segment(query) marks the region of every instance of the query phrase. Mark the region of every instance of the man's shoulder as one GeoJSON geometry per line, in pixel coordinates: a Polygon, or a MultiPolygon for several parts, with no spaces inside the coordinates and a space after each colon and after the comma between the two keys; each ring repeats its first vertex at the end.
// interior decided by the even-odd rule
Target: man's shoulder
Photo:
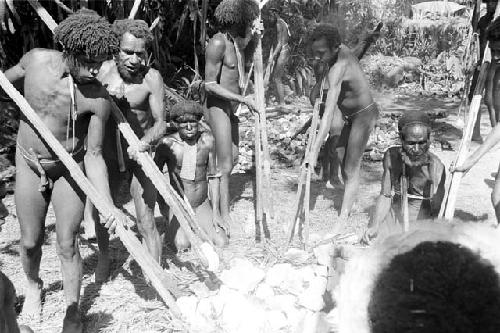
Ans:
{"type": "Polygon", "coordinates": [[[36,62],[37,64],[44,63],[48,63],[55,60],[62,60],[63,58],[62,53],[58,51],[50,49],[40,48],[34,48],[24,55],[24,59],[31,62],[36,62]]]}
{"type": "Polygon", "coordinates": [[[116,64],[115,60],[111,59],[103,62],[100,68],[98,76],[101,79],[109,75],[112,71],[116,70],[116,64]]]}
{"type": "Polygon", "coordinates": [[[440,158],[435,154],[433,152],[429,152],[429,156],[435,165],[440,168],[444,168],[444,164],[440,158]]]}
{"type": "Polygon", "coordinates": [[[163,86],[163,79],[159,71],[153,68],[149,68],[145,76],[145,78],[146,82],[150,85],[159,85],[163,86]]]}
{"type": "Polygon", "coordinates": [[[203,131],[200,136],[199,141],[201,143],[208,146],[212,146],[214,144],[215,140],[211,132],[207,131],[203,131]]]}
{"type": "Polygon", "coordinates": [[[215,34],[209,41],[207,48],[208,49],[225,49],[226,41],[224,34],[219,32],[220,33],[215,34]]]}

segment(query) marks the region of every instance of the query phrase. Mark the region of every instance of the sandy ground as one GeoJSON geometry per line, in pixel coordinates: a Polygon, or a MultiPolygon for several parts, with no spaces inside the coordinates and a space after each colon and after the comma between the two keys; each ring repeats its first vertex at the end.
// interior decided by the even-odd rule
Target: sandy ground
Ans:
{"type": "MultiPolygon", "coordinates": [[[[132,260],[119,240],[114,238],[111,243],[113,259],[111,281],[101,285],[94,282],[93,272],[96,262],[96,244],[81,239],[81,249],[84,271],[81,300],[86,332],[160,332],[183,331],[183,324],[172,320],[153,288],[145,281],[138,265],[132,260]]],[[[231,180],[233,222],[231,244],[220,253],[224,264],[234,257],[245,256],[260,264],[269,264],[280,260],[278,249],[284,242],[284,230],[294,211],[293,205],[298,168],[272,169],[273,195],[277,219],[270,221],[271,242],[265,246],[256,244],[253,217],[253,173],[235,174],[231,180]]],[[[361,235],[365,228],[376,197],[380,189],[381,162],[364,162],[362,166],[362,177],[358,200],[353,214],[348,221],[340,222],[337,215],[342,194],[340,190],[327,189],[322,181],[313,182],[311,192],[311,227],[313,232],[324,234],[337,231],[354,232],[361,235]]],[[[495,217],[490,201],[490,195],[499,161],[499,147],[490,152],[463,179],[457,204],[456,214],[459,219],[487,223],[495,223],[495,217]]],[[[27,323],[37,332],[57,332],[61,329],[64,312],[64,299],[59,262],[55,252],[54,214],[50,208],[46,222],[47,231],[41,266],[41,277],[44,281],[44,309],[41,323],[31,322],[21,316],[17,320],[21,323],[27,323]]],[[[396,113],[405,110],[417,110],[438,112],[447,112],[448,116],[435,121],[436,138],[446,139],[456,148],[461,131],[455,127],[457,101],[433,98],[398,96],[381,94],[376,98],[385,113],[396,113]]],[[[19,231],[12,196],[8,196],[5,201],[11,213],[0,235],[0,268],[13,282],[17,290],[19,311],[23,302],[24,285],[25,281],[19,258],[19,231]]],[[[201,281],[215,289],[220,282],[216,276],[202,269],[192,253],[183,253],[176,256],[167,250],[162,263],[174,273],[184,294],[189,293],[188,286],[195,281],[201,281]]],[[[455,156],[455,151],[442,151],[439,145],[434,145],[433,150],[448,166],[455,156]]],[[[490,131],[487,117],[485,112],[481,123],[483,136],[490,131]]],[[[129,202],[124,208],[134,216],[133,205],[129,202]]],[[[163,220],[158,213],[158,228],[163,229],[163,220]]]]}

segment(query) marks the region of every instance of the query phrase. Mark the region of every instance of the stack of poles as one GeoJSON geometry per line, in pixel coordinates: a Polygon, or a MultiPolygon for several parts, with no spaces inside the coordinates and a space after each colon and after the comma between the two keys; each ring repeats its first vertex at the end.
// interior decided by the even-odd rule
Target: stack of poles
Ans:
{"type": "MultiPolygon", "coordinates": [[[[290,246],[296,228],[299,229],[298,233],[301,240],[303,248],[307,248],[310,229],[310,209],[309,205],[310,197],[310,185],[313,169],[309,164],[308,166],[302,167],[298,182],[298,187],[294,206],[296,209],[294,216],[289,225],[287,235],[287,247],[290,246]],[[301,223],[302,215],[304,215],[304,233],[303,238],[301,232],[302,228],[301,223]]],[[[311,125],[309,129],[309,135],[305,153],[305,160],[309,161],[312,151],[312,149],[317,137],[317,131],[320,119],[319,116],[320,107],[323,97],[323,90],[325,82],[325,78],[323,78],[320,89],[320,96],[316,99],[313,111],[311,125]]]]}
{"type": "MultiPolygon", "coordinates": [[[[485,83],[490,66],[491,58],[491,51],[487,43],[484,52],[483,60],[480,68],[480,72],[474,92],[474,95],[470,105],[469,111],[465,128],[464,127],[463,135],[457,155],[454,162],[455,165],[461,165],[466,159],[469,152],[470,144],[474,127],[481,104],[482,96],[485,87],[485,83]]],[[[443,201],[438,217],[443,217],[448,220],[452,220],[454,216],[456,201],[458,196],[458,192],[461,180],[463,176],[463,172],[459,172],[455,171],[452,175],[448,190],[447,195],[443,201]]],[[[497,5],[493,20],[499,16],[500,12],[500,1],[497,5]]]]}
{"type": "MultiPolygon", "coordinates": [[[[270,159],[267,135],[266,120],[265,95],[264,86],[264,72],[262,52],[261,31],[258,31],[257,46],[254,55],[254,70],[255,98],[256,106],[259,112],[255,117],[255,157],[256,179],[255,208],[255,223],[258,228],[262,227],[265,228],[265,221],[274,219],[274,209],[271,184],[270,167],[270,159]]],[[[259,3],[260,10],[267,1],[263,1],[259,3]]],[[[259,24],[261,19],[260,14],[257,19],[259,24]]],[[[269,236],[265,229],[263,231],[266,236],[269,236]]],[[[258,230],[256,235],[260,234],[260,230],[258,230]]]]}

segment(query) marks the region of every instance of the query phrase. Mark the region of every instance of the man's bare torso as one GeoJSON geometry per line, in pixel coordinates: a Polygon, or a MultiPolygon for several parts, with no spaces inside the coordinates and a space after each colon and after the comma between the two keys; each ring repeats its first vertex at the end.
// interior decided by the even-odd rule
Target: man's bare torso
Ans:
{"type": "MultiPolygon", "coordinates": [[[[219,43],[225,46],[224,54],[223,56],[218,83],[225,88],[234,93],[240,94],[239,79],[238,63],[238,59],[236,53],[236,49],[234,43],[223,33],[218,33],[213,37],[214,41],[213,42],[219,43]]],[[[209,95],[208,101],[217,97],[209,95]]],[[[244,53],[241,49],[242,56],[242,60],[244,63],[244,53]]]]}
{"type": "Polygon", "coordinates": [[[185,143],[180,139],[178,132],[170,135],[163,140],[163,143],[168,147],[163,151],[157,151],[157,153],[164,154],[167,161],[169,172],[174,172],[178,180],[181,181],[184,189],[184,193],[190,201],[191,205],[195,207],[201,204],[207,197],[208,190],[207,183],[207,174],[209,158],[209,153],[213,145],[213,139],[212,135],[206,132],[202,132],[197,141],[197,153],[195,179],[194,181],[187,181],[180,178],[180,174],[183,160],[185,143]]]}
{"type": "MultiPolygon", "coordinates": [[[[373,99],[370,90],[370,86],[367,79],[360,66],[357,58],[353,56],[350,50],[346,46],[341,45],[337,61],[330,69],[330,71],[336,66],[345,66],[344,77],[342,78],[341,89],[338,99],[337,104],[344,115],[348,116],[361,110],[373,103],[373,99]]],[[[327,80],[324,89],[329,89],[327,80]]]]}
{"type": "MultiPolygon", "coordinates": [[[[24,97],[49,129],[65,148],[68,152],[79,150],[83,145],[88,129],[91,114],[99,109],[99,104],[103,103],[105,98],[105,91],[99,82],[82,85],[75,85],[75,93],[77,109],[74,132],[75,136],[73,141],[73,120],[70,109],[72,101],[70,91],[70,79],[61,53],[53,50],[35,49],[25,56],[24,97]]],[[[41,158],[54,159],[58,157],[41,141],[35,129],[22,116],[20,124],[17,141],[26,150],[32,149],[41,158]]]]}
{"type": "Polygon", "coordinates": [[[154,120],[149,105],[149,97],[151,93],[151,83],[150,72],[146,73],[141,83],[126,83],[121,77],[117,69],[116,63],[113,59],[103,63],[102,67],[99,73],[98,78],[113,97],[132,128],[140,139],[151,126],[152,128],[154,120]]]}

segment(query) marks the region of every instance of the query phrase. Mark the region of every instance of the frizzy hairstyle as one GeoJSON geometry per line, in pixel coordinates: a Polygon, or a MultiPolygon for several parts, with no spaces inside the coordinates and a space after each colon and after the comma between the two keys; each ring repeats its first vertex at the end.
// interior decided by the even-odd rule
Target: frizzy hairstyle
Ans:
{"type": "Polygon", "coordinates": [[[198,103],[194,101],[187,100],[185,101],[181,101],[177,103],[171,108],[170,113],[170,119],[175,122],[177,122],[185,116],[194,116],[201,119],[204,113],[203,107],[198,103]]]}
{"type": "Polygon", "coordinates": [[[123,34],[127,32],[131,34],[137,38],[145,39],[146,45],[150,45],[153,41],[153,35],[149,29],[148,25],[145,21],[141,20],[131,19],[124,19],[120,20],[113,21],[112,28],[113,32],[117,35],[120,40],[123,34]]]}
{"type": "Polygon", "coordinates": [[[254,0],[223,0],[216,8],[215,13],[215,17],[219,26],[223,30],[227,30],[234,27],[237,30],[240,37],[244,37],[245,30],[259,15],[259,4],[254,0]]]}
{"type": "Polygon", "coordinates": [[[65,55],[73,57],[80,55],[89,57],[110,56],[117,53],[119,48],[119,43],[118,39],[111,29],[111,26],[107,20],[91,10],[83,9],[69,16],[56,27],[53,38],[55,43],[61,46],[65,55]]]}
{"type": "Polygon", "coordinates": [[[313,30],[310,35],[309,39],[311,44],[316,41],[321,40],[323,37],[326,40],[329,48],[333,48],[338,47],[341,43],[341,38],[337,28],[330,24],[326,24],[318,24],[313,30]]]}

